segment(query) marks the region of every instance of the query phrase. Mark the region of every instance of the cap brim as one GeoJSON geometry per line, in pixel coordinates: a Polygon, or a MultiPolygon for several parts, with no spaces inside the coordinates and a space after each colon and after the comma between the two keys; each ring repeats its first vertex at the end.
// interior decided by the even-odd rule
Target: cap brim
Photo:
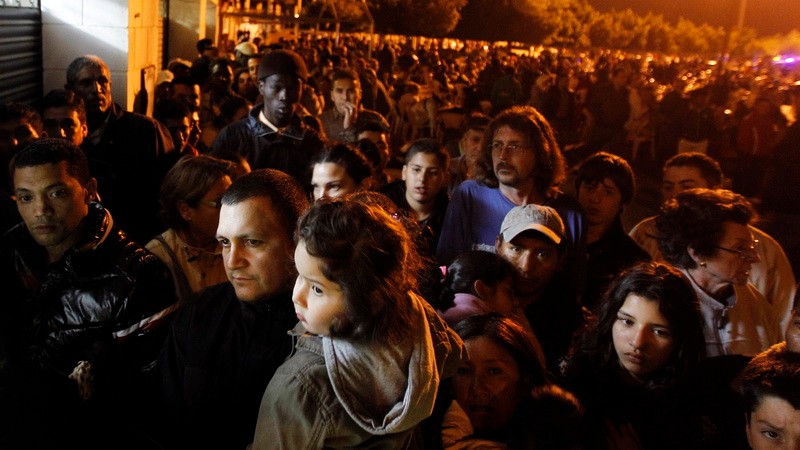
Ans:
{"type": "Polygon", "coordinates": [[[535,223],[506,230],[503,234],[504,241],[508,242],[516,237],[522,232],[530,230],[536,231],[544,235],[557,245],[561,243],[562,239],[558,234],[551,229],[541,224],[535,223]]]}

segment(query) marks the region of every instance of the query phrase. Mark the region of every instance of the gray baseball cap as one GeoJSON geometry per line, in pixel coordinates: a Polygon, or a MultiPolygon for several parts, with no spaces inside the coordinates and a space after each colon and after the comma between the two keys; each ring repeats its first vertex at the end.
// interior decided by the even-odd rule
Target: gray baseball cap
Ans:
{"type": "Polygon", "coordinates": [[[563,222],[556,210],[550,207],[533,204],[514,207],[507,214],[502,223],[500,231],[505,242],[509,242],[521,233],[528,230],[534,230],[544,235],[557,245],[561,243],[565,233],[565,227],[563,222]]]}

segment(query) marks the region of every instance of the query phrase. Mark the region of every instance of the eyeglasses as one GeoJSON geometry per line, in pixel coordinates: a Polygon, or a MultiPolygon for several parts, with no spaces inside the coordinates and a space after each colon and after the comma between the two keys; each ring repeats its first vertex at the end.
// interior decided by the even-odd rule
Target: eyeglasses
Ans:
{"type": "Polygon", "coordinates": [[[758,255],[757,254],[758,249],[759,241],[758,239],[753,239],[750,245],[743,249],[744,250],[732,249],[720,246],[715,246],[715,248],[737,255],[740,259],[745,260],[750,260],[757,259],[758,255]]]}
{"type": "Polygon", "coordinates": [[[202,200],[198,202],[199,204],[207,206],[211,208],[220,209],[222,205],[221,200],[219,201],[204,201],[202,200]]]}
{"type": "Polygon", "coordinates": [[[501,155],[504,149],[512,156],[520,154],[524,151],[532,148],[531,146],[520,144],[511,144],[505,145],[500,142],[494,142],[489,145],[489,149],[490,149],[493,155],[501,155]]]}

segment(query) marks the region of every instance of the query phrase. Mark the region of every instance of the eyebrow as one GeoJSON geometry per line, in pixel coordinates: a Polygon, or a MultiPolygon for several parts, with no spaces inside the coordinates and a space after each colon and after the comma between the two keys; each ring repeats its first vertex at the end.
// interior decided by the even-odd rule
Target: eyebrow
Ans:
{"type": "MultiPolygon", "coordinates": [[[[62,182],[58,182],[47,186],[41,190],[47,191],[54,188],[61,187],[67,187],[67,185],[66,184],[62,182]]],[[[36,190],[22,187],[20,188],[15,188],[14,192],[32,192],[36,190]]]]}
{"type": "Polygon", "coordinates": [[[760,424],[765,425],[769,427],[779,431],[785,430],[781,427],[773,424],[764,419],[758,419],[756,422],[760,424]]]}

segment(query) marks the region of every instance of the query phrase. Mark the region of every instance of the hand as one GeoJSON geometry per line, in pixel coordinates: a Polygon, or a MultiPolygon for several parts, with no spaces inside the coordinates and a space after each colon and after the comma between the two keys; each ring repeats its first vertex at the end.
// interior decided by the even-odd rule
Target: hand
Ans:
{"type": "Polygon", "coordinates": [[[72,372],[68,377],[70,379],[76,382],[79,390],[79,394],[82,400],[88,400],[91,396],[93,392],[93,386],[94,380],[93,371],[93,367],[91,363],[87,361],[80,361],[78,365],[74,368],[72,372]]]}
{"type": "Polygon", "coordinates": [[[342,106],[343,114],[344,112],[343,129],[346,130],[355,124],[357,116],[357,109],[355,105],[349,102],[345,102],[342,106]]]}

